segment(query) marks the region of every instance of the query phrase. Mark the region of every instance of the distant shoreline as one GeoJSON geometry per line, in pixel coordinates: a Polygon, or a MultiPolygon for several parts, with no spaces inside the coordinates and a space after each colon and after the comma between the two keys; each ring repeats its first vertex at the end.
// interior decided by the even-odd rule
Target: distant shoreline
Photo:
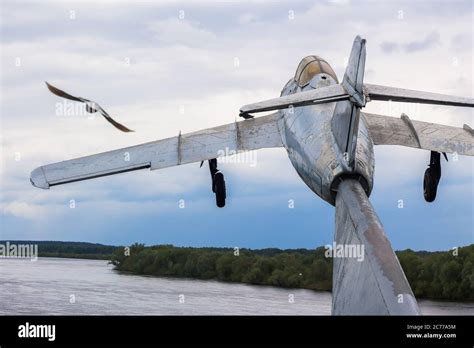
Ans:
{"type": "MultiPolygon", "coordinates": [[[[175,247],[170,245],[145,246],[141,244],[135,244],[129,247],[78,242],[34,241],[16,241],[8,240],[12,244],[38,244],[38,257],[109,260],[115,266],[115,270],[132,274],[174,278],[180,278],[223,281],[229,283],[238,283],[273,286],[285,288],[296,288],[330,292],[332,288],[332,259],[325,257],[323,246],[313,250],[305,249],[288,249],[284,250],[275,248],[259,249],[205,248],[175,247]]],[[[474,302],[474,279],[470,279],[474,273],[474,244],[459,248],[455,256],[452,251],[434,252],[405,250],[396,252],[414,293],[417,298],[440,301],[474,302]]]]}
{"type": "Polygon", "coordinates": [[[81,259],[102,260],[109,260],[109,261],[113,258],[113,254],[98,255],[96,254],[70,254],[64,253],[66,254],[46,253],[42,253],[40,252],[38,256],[42,258],[44,257],[51,258],[62,258],[81,259]]]}

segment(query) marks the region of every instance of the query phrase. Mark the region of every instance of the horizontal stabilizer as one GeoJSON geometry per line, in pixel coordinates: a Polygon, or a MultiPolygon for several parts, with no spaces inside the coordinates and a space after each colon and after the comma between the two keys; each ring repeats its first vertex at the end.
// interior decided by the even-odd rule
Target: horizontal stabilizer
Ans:
{"type": "Polygon", "coordinates": [[[390,100],[396,102],[405,102],[427,104],[442,105],[468,107],[474,107],[474,99],[427,92],[405,89],[385,86],[368,84],[364,84],[365,95],[371,100],[387,101],[390,100]]]}
{"type": "MultiPolygon", "coordinates": [[[[289,95],[243,106],[240,110],[240,115],[245,116],[251,113],[255,113],[276,110],[285,109],[291,106],[296,107],[341,101],[355,98],[359,95],[355,89],[344,81],[343,84],[332,85],[289,95]]],[[[417,103],[454,106],[470,107],[474,107],[474,99],[427,92],[418,91],[384,86],[368,84],[364,84],[363,88],[366,101],[360,100],[358,104],[363,106],[366,102],[373,100],[417,103]]]]}
{"type": "Polygon", "coordinates": [[[290,106],[296,107],[310,105],[340,101],[349,99],[349,96],[344,88],[339,84],[297,93],[256,103],[243,106],[240,110],[240,115],[245,115],[250,113],[254,113],[288,108],[290,106]]]}

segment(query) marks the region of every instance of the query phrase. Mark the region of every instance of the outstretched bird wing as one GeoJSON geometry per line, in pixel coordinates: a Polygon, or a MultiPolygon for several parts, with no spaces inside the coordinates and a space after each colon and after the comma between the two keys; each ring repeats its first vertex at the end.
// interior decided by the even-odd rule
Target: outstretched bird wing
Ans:
{"type": "Polygon", "coordinates": [[[71,100],[86,103],[86,112],[93,113],[98,112],[110,123],[115,127],[120,130],[124,132],[134,132],[130,129],[114,120],[98,103],[89,100],[84,98],[78,97],[73,96],[57,88],[46,82],[47,88],[54,94],[61,97],[71,100]]]}

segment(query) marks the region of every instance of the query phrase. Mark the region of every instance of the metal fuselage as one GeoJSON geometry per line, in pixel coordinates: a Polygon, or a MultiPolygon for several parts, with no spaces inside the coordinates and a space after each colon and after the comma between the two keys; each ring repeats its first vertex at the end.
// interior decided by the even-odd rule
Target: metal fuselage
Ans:
{"type": "MultiPolygon", "coordinates": [[[[306,106],[286,109],[281,111],[283,115],[280,125],[282,140],[291,161],[298,174],[310,189],[327,202],[334,205],[338,185],[342,177],[353,177],[360,181],[367,194],[370,195],[373,184],[374,163],[373,142],[369,135],[368,128],[363,117],[359,119],[357,143],[354,164],[350,166],[347,160],[347,155],[344,150],[339,147],[334,135],[334,127],[339,127],[333,120],[334,115],[339,114],[338,120],[350,117],[350,104],[346,101],[306,106]]],[[[306,86],[300,87],[292,78],[281,91],[282,96],[338,83],[335,79],[327,74],[321,73],[314,76],[306,86]]]]}

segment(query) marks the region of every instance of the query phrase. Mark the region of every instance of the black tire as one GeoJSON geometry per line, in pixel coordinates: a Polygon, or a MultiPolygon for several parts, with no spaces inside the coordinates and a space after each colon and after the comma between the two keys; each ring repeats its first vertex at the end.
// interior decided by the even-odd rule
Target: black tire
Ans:
{"type": "Polygon", "coordinates": [[[216,197],[216,203],[217,207],[221,208],[225,206],[226,192],[226,190],[224,176],[221,172],[217,172],[214,176],[214,190],[216,197]]]}
{"type": "Polygon", "coordinates": [[[423,185],[424,197],[427,202],[432,202],[435,200],[437,192],[438,180],[435,175],[436,173],[431,167],[426,169],[424,176],[423,185]]]}

